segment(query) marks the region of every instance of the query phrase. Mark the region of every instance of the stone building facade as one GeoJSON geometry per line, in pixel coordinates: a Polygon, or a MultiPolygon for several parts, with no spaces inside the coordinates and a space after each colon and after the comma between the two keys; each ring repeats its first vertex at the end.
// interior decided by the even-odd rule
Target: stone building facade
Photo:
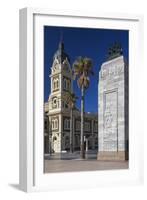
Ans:
{"type": "MultiPolygon", "coordinates": [[[[72,73],[71,69],[69,56],[65,52],[64,45],[61,41],[57,50],[54,55],[53,59],[53,63],[51,69],[50,80],[51,84],[51,88],[48,100],[44,105],[44,152],[47,153],[57,152],[59,153],[63,151],[68,151],[70,146],[70,110],[68,106],[64,101],[62,97],[65,96],[68,91],[72,91],[72,73]]],[[[84,123],[84,129],[85,139],[86,145],[88,149],[96,149],[98,144],[98,125],[97,114],[89,113],[85,113],[84,123]]],[[[76,107],[73,111],[73,144],[74,150],[80,150],[80,111],[76,107]]]]}

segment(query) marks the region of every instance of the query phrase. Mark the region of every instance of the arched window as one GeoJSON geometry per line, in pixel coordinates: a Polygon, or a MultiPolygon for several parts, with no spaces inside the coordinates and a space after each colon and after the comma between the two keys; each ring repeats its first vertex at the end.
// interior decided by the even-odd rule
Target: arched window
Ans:
{"type": "Polygon", "coordinates": [[[58,129],[58,119],[56,118],[54,119],[52,119],[52,130],[54,130],[58,129]]]}
{"type": "Polygon", "coordinates": [[[69,130],[70,128],[70,119],[65,119],[64,122],[64,128],[65,130],[69,130]]]}
{"type": "Polygon", "coordinates": [[[64,122],[64,129],[67,129],[67,119],[65,119],[64,122]]]}
{"type": "Polygon", "coordinates": [[[66,90],[67,86],[67,81],[68,80],[64,79],[63,84],[64,89],[66,90]]]}
{"type": "Polygon", "coordinates": [[[64,78],[63,81],[63,89],[66,90],[70,90],[70,80],[66,78],[64,78]]]}
{"type": "Polygon", "coordinates": [[[53,90],[55,90],[59,89],[59,78],[57,77],[55,78],[53,78],[53,90]]]}
{"type": "Polygon", "coordinates": [[[54,120],[52,120],[52,128],[54,131],[54,120]]]}
{"type": "Polygon", "coordinates": [[[59,120],[55,119],[55,129],[58,129],[58,121],[59,120]]]}
{"type": "Polygon", "coordinates": [[[56,85],[56,83],[54,79],[53,84],[53,88],[55,91],[56,85]]]}
{"type": "Polygon", "coordinates": [[[68,129],[70,129],[70,119],[68,119],[67,126],[68,129]]]}

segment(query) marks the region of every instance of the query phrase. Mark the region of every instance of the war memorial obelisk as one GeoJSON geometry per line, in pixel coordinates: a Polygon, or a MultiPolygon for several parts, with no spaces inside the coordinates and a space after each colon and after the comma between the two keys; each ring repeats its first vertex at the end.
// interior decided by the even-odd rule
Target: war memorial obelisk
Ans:
{"type": "Polygon", "coordinates": [[[127,160],[128,158],[128,100],[128,65],[125,60],[123,54],[121,46],[119,44],[115,44],[109,49],[107,59],[102,65],[99,74],[98,97],[98,117],[99,121],[98,140],[98,151],[97,160],[127,160]]]}

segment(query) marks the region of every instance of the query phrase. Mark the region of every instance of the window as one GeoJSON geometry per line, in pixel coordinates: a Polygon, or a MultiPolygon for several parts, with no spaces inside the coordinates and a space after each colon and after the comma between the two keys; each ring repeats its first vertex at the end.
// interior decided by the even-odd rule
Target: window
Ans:
{"type": "Polygon", "coordinates": [[[58,119],[56,118],[54,119],[52,119],[52,130],[54,130],[58,129],[58,119]]]}
{"type": "Polygon", "coordinates": [[[78,146],[79,144],[79,142],[80,140],[78,135],[75,135],[75,146],[78,146]]]}
{"type": "Polygon", "coordinates": [[[64,119],[64,128],[65,130],[69,130],[70,128],[70,119],[64,119]]]}
{"type": "Polygon", "coordinates": [[[66,102],[65,104],[65,108],[68,108],[68,104],[66,102]]]}
{"type": "Polygon", "coordinates": [[[55,90],[59,89],[59,78],[57,77],[55,78],[53,78],[53,90],[55,90]]]}
{"type": "Polygon", "coordinates": [[[67,81],[64,77],[63,86],[63,87],[66,91],[67,87],[67,81]]]}
{"type": "Polygon", "coordinates": [[[94,124],[94,132],[98,132],[98,123],[96,121],[94,124]]]}
{"type": "Polygon", "coordinates": [[[80,121],[76,121],[76,130],[79,131],[80,131],[81,127],[81,122],[80,121]]]}
{"type": "Polygon", "coordinates": [[[63,108],[68,108],[68,104],[67,103],[63,101],[63,108]]]}
{"type": "Polygon", "coordinates": [[[54,80],[53,85],[53,89],[57,88],[56,87],[56,82],[54,80]]]}
{"type": "Polygon", "coordinates": [[[90,129],[90,122],[85,122],[84,127],[85,131],[88,131],[89,133],[90,129]]]}
{"type": "Polygon", "coordinates": [[[52,120],[52,128],[54,131],[54,120],[52,120]]]}
{"type": "Polygon", "coordinates": [[[55,129],[58,129],[58,121],[59,120],[55,119],[55,129]]]}
{"type": "Polygon", "coordinates": [[[66,90],[70,90],[71,89],[70,86],[70,80],[66,78],[64,78],[63,81],[63,89],[66,90]]]}

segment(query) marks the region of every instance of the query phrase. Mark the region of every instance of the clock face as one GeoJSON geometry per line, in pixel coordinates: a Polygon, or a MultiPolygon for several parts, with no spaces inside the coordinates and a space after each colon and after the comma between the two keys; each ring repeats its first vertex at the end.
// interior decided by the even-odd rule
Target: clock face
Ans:
{"type": "Polygon", "coordinates": [[[53,98],[52,102],[53,108],[56,108],[57,106],[57,98],[55,98],[57,97],[53,98]]]}
{"type": "Polygon", "coordinates": [[[54,105],[57,105],[57,99],[54,99],[53,101],[54,105]]]}

